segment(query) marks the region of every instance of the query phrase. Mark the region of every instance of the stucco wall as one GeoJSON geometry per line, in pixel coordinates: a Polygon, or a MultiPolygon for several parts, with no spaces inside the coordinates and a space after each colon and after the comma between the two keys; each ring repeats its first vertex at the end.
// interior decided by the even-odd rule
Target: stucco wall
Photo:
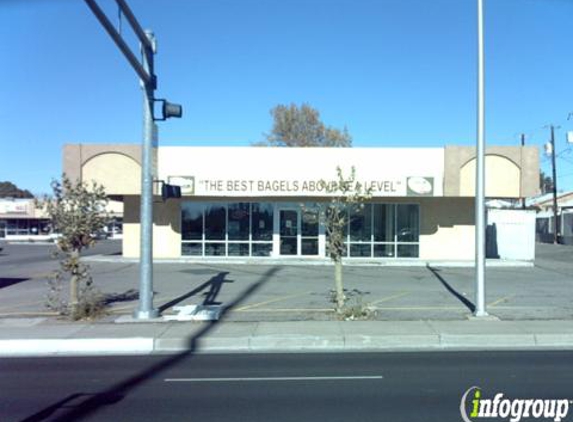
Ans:
{"type": "MultiPolygon", "coordinates": [[[[141,149],[139,145],[123,144],[101,144],[97,145],[67,144],[63,148],[63,171],[71,180],[94,181],[104,186],[107,194],[118,196],[139,194],[141,187],[141,169],[140,165],[141,155],[141,149]]],[[[155,161],[157,154],[154,150],[155,161]]]]}
{"type": "MultiPolygon", "coordinates": [[[[522,147],[506,146],[491,146],[486,149],[486,196],[491,197],[518,198],[534,196],[539,193],[539,152],[537,147],[531,146],[522,147]]],[[[459,196],[472,196],[475,188],[475,166],[476,151],[475,147],[457,146],[446,146],[444,161],[444,196],[454,197],[459,196]]]]}
{"type": "MultiPolygon", "coordinates": [[[[486,197],[501,198],[512,198],[519,197],[521,186],[520,175],[520,168],[510,160],[505,157],[494,155],[487,155],[485,163],[485,170],[486,176],[485,193],[486,197]]],[[[476,160],[472,159],[460,168],[460,196],[475,196],[476,164],[476,160]]]]}
{"type": "MultiPolygon", "coordinates": [[[[154,217],[153,234],[153,253],[155,258],[177,258],[181,256],[181,236],[180,213],[180,200],[170,199],[164,203],[160,201],[160,198],[155,198],[153,210],[154,217]]],[[[123,255],[126,257],[135,258],[139,257],[140,247],[140,200],[139,196],[126,196],[124,199],[125,203],[125,207],[123,229],[124,234],[123,239],[123,255]]]]}
{"type": "Polygon", "coordinates": [[[463,260],[474,259],[475,248],[474,203],[473,198],[449,198],[445,199],[435,198],[425,198],[420,200],[421,227],[420,232],[420,259],[463,260]]]}

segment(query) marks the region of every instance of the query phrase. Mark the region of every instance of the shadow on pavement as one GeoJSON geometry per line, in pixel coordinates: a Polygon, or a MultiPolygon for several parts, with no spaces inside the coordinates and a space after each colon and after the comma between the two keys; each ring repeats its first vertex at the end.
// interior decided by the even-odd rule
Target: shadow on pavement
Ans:
{"type": "Polygon", "coordinates": [[[472,313],[475,311],[475,305],[469,300],[458,292],[439,274],[439,270],[428,265],[427,264],[427,269],[439,280],[446,289],[450,293],[466,306],[472,313]]]}
{"type": "Polygon", "coordinates": [[[3,288],[11,286],[25,281],[29,280],[29,278],[9,278],[0,277],[0,289],[3,288]]]}
{"type": "MultiPolygon", "coordinates": [[[[110,406],[122,400],[135,388],[145,383],[158,374],[173,367],[184,360],[192,357],[197,349],[199,340],[206,335],[217,325],[218,321],[212,321],[196,334],[189,338],[187,350],[178,354],[169,357],[141,372],[98,393],[92,394],[78,393],[70,396],[48,407],[21,421],[22,422],[40,422],[45,420],[56,412],[61,413],[55,418],[49,418],[53,422],[71,422],[81,420],[95,413],[104,406],[110,406]],[[75,405],[65,405],[79,396],[86,396],[86,399],[75,405]]],[[[262,274],[258,281],[251,285],[234,300],[227,305],[222,311],[220,320],[224,319],[227,312],[240,305],[273,277],[281,268],[273,267],[262,274]]],[[[183,297],[189,297],[194,294],[213,284],[221,286],[226,273],[221,273],[183,297]]],[[[161,307],[166,310],[166,305],[172,306],[173,301],[161,307]]]]}
{"type": "Polygon", "coordinates": [[[139,292],[134,289],[130,289],[122,293],[110,293],[104,295],[104,305],[110,305],[114,303],[123,302],[129,302],[134,301],[139,299],[139,292]]]}
{"type": "Polygon", "coordinates": [[[232,283],[234,280],[225,280],[225,278],[230,272],[221,272],[199,286],[189,292],[170,301],[158,307],[160,313],[164,312],[168,309],[187,299],[194,296],[208,288],[210,289],[204,294],[205,298],[202,305],[209,305],[220,304],[220,302],[214,302],[222,287],[223,283],[232,283]]]}

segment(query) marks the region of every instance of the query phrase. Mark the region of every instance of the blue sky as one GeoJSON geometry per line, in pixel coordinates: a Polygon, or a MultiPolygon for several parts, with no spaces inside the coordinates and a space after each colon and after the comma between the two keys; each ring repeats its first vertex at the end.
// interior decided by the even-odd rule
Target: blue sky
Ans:
{"type": "MultiPolygon", "coordinates": [[[[153,29],[159,42],[155,68],[160,84],[156,95],[184,105],[184,118],[160,123],[160,145],[246,145],[261,140],[271,127],[270,109],[280,103],[308,103],[320,110],[324,123],[336,127],[347,126],[357,146],[414,146],[474,145],[476,128],[476,0],[127,0],[143,27],[153,29]]],[[[135,74],[82,0],[0,0],[0,90],[3,99],[0,109],[1,180],[9,180],[35,193],[49,192],[49,181],[61,173],[61,148],[64,143],[139,143],[142,135],[142,96],[135,74]]],[[[549,137],[548,123],[562,125],[556,134],[559,189],[573,189],[573,151],[565,142],[565,132],[573,129],[573,121],[566,120],[573,107],[573,55],[572,44],[573,0],[486,0],[486,133],[488,145],[519,145],[519,133],[527,133],[526,143],[542,147],[549,137]]],[[[112,0],[98,0],[115,23],[118,13],[112,0]]],[[[133,48],[137,46],[124,19],[124,31],[133,48]]],[[[542,155],[542,168],[549,174],[549,160],[542,155]]]]}

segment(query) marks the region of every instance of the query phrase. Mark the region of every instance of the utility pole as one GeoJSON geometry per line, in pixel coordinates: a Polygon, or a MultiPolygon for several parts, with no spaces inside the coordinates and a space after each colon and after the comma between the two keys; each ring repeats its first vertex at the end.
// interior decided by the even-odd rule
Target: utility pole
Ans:
{"type": "Polygon", "coordinates": [[[143,93],[143,129],[141,171],[140,233],[140,271],[139,294],[139,306],[134,315],[135,319],[150,319],[158,316],[158,311],[153,306],[153,247],[152,243],[153,223],[153,147],[156,142],[156,133],[155,120],[164,120],[171,117],[182,117],[182,108],[178,105],[169,103],[165,100],[156,100],[153,93],[157,88],[157,80],[154,70],[154,55],[156,51],[156,43],[152,31],[144,31],[131,10],[125,0],[115,0],[118,6],[120,15],[123,13],[139,41],[142,58],[140,62],[119,33],[101,9],[95,0],[84,0],[87,5],[128,61],[139,77],[143,93]],[[163,118],[154,118],[154,101],[163,101],[163,118]]]}
{"type": "Polygon", "coordinates": [[[553,204],[553,230],[554,244],[558,244],[558,233],[560,229],[560,225],[558,219],[557,196],[556,164],[555,143],[555,138],[554,134],[555,126],[550,124],[551,135],[550,142],[551,146],[552,176],[553,204]]]}
{"type": "Polygon", "coordinates": [[[475,211],[475,269],[476,273],[475,288],[476,301],[475,306],[474,316],[479,317],[484,317],[488,316],[485,303],[485,98],[485,80],[484,76],[485,72],[484,59],[484,21],[483,0],[477,0],[478,23],[477,27],[478,31],[478,89],[477,122],[476,161],[475,211]]]}
{"type": "MultiPolygon", "coordinates": [[[[520,175],[523,171],[523,151],[525,144],[525,134],[522,133],[521,136],[521,153],[520,155],[521,159],[521,163],[522,169],[521,167],[520,175]]],[[[522,197],[522,209],[526,209],[526,198],[524,197],[522,197]]],[[[520,185],[521,187],[521,182],[520,185]]]]}

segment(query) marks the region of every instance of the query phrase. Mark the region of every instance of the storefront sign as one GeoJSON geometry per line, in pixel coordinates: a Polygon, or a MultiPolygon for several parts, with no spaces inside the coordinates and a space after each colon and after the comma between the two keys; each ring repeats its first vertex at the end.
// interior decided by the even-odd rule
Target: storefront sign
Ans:
{"type": "MultiPolygon", "coordinates": [[[[346,180],[354,171],[356,181],[362,192],[369,191],[373,197],[443,196],[444,149],[440,148],[301,148],[181,147],[163,147],[158,150],[160,179],[181,186],[182,196],[211,197],[281,197],[294,198],[329,197],[340,195],[338,170],[346,180]]],[[[356,185],[349,190],[356,191],[356,185]]]]}
{"type": "Polygon", "coordinates": [[[0,201],[0,214],[10,214],[27,215],[30,210],[30,200],[24,201],[0,201]]]}
{"type": "MultiPolygon", "coordinates": [[[[237,179],[203,179],[192,176],[170,176],[168,179],[170,184],[181,186],[182,195],[187,196],[335,196],[341,193],[339,182],[335,181],[313,180],[289,180],[271,179],[263,180],[251,179],[247,180],[237,179]]],[[[432,196],[434,192],[434,177],[408,177],[404,179],[376,180],[369,180],[357,181],[346,187],[352,191],[359,190],[363,192],[369,191],[373,197],[410,196],[432,196]]]]}

